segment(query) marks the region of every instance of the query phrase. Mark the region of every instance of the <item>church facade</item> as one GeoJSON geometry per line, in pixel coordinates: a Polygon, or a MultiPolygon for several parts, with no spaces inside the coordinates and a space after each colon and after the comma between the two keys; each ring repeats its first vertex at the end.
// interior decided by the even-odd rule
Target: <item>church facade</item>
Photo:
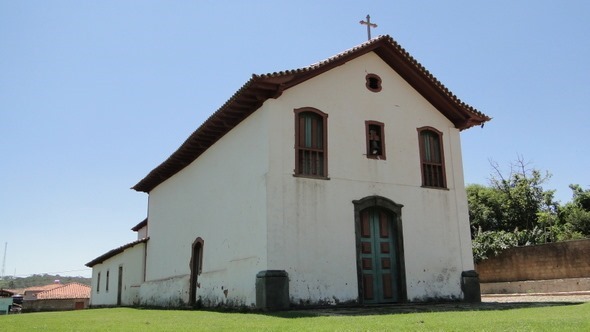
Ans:
{"type": "Polygon", "coordinates": [[[463,299],[462,272],[474,270],[461,156],[460,132],[491,119],[457,98],[389,36],[380,36],[328,59],[305,68],[254,76],[218,110],[213,114],[165,161],[134,186],[135,190],[149,194],[148,218],[137,226],[138,240],[101,256],[86,265],[93,267],[93,288],[91,305],[217,306],[264,307],[266,303],[276,303],[280,306],[356,303],[361,304],[463,299]],[[104,282],[116,282],[111,288],[117,295],[106,296],[104,282]]]}

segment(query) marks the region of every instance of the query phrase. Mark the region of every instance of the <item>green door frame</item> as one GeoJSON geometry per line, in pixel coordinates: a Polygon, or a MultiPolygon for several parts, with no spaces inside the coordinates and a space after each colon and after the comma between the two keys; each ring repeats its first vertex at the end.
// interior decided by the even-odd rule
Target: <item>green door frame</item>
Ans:
{"type": "Polygon", "coordinates": [[[362,199],[353,201],[355,217],[355,230],[357,261],[357,275],[359,295],[359,303],[363,304],[370,303],[382,303],[379,301],[365,301],[364,296],[365,292],[363,282],[363,260],[361,234],[361,213],[368,209],[374,208],[385,211],[390,215],[392,219],[391,224],[394,237],[392,241],[396,248],[392,248],[397,254],[395,265],[393,268],[397,273],[392,277],[397,279],[394,283],[397,287],[393,291],[397,293],[396,302],[407,302],[407,297],[405,275],[405,268],[402,221],[401,215],[402,205],[380,196],[370,196],[362,199]]]}

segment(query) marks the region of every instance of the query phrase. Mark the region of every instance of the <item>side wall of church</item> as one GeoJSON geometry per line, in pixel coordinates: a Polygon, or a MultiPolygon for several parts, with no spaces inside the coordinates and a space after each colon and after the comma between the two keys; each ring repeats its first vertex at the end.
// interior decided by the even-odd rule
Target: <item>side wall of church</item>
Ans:
{"type": "Polygon", "coordinates": [[[203,239],[202,273],[198,276],[196,294],[201,304],[208,306],[224,305],[249,306],[255,304],[255,284],[257,272],[266,269],[266,174],[268,170],[268,144],[267,115],[264,108],[251,115],[223,137],[191,164],[154,189],[149,196],[149,236],[146,281],[141,290],[143,304],[161,306],[180,306],[189,304],[192,247],[197,238],[203,239]]]}
{"type": "Polygon", "coordinates": [[[289,274],[291,302],[295,304],[318,304],[355,302],[359,300],[355,238],[354,200],[375,195],[381,196],[403,205],[402,216],[407,298],[411,301],[435,299],[459,299],[463,297],[460,286],[461,271],[473,269],[466,196],[464,187],[459,130],[374,53],[369,53],[285,91],[279,99],[267,101],[267,105],[275,110],[270,114],[272,127],[270,143],[271,165],[268,177],[268,246],[269,250],[268,269],[286,270],[289,274]],[[328,114],[328,180],[293,176],[295,167],[294,136],[294,109],[312,107],[328,114]],[[442,132],[447,184],[447,189],[422,188],[418,134],[417,127],[430,126],[442,132]],[[386,160],[369,159],[366,155],[365,120],[384,122],[386,160]],[[365,77],[368,73],[378,74],[382,80],[382,91],[374,92],[367,90],[365,77]]]}
{"type": "Polygon", "coordinates": [[[139,292],[140,286],[143,280],[145,249],[145,243],[141,243],[127,249],[121,253],[106,260],[102,263],[93,266],[92,271],[92,280],[90,305],[95,307],[100,306],[113,306],[117,305],[117,301],[119,289],[118,283],[119,277],[119,267],[122,267],[123,274],[121,288],[121,305],[126,306],[139,305],[139,292]],[[100,278],[97,276],[100,272],[100,278]]]}

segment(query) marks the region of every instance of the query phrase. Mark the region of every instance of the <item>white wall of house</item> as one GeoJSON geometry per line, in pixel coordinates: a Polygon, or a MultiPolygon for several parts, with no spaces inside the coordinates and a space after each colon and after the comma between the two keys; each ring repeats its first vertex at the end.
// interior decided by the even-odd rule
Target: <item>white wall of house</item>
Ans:
{"type": "Polygon", "coordinates": [[[407,292],[409,300],[436,298],[461,298],[460,277],[462,271],[473,269],[466,200],[463,179],[459,130],[375,54],[369,53],[285,91],[279,99],[266,101],[265,107],[271,108],[270,171],[268,175],[268,235],[269,269],[285,269],[290,275],[290,295],[293,302],[314,303],[354,301],[358,299],[353,201],[372,195],[380,195],[403,205],[402,214],[407,292]],[[295,163],[294,140],[294,108],[314,107],[328,114],[328,180],[310,179],[292,176],[295,163]],[[430,126],[442,131],[448,190],[422,188],[417,127],[430,126]],[[387,160],[366,159],[365,120],[383,121],[387,160]],[[383,90],[377,94],[365,88],[365,77],[369,72],[381,76],[383,90]]]}
{"type": "Polygon", "coordinates": [[[121,294],[121,305],[126,306],[139,304],[139,292],[140,286],[143,281],[145,249],[145,243],[140,243],[132,247],[128,248],[121,253],[108,259],[103,262],[92,267],[92,280],[90,306],[112,306],[117,305],[119,267],[123,266],[123,274],[121,294]],[[98,275],[100,272],[100,285],[96,285],[99,281],[98,275]],[[107,271],[109,276],[108,279],[108,289],[107,286],[107,271]]]}
{"type": "Polygon", "coordinates": [[[142,287],[141,294],[144,304],[164,306],[186,304],[189,298],[190,263],[193,243],[199,237],[204,239],[202,273],[198,278],[200,286],[197,293],[204,305],[228,304],[249,306],[255,303],[255,283],[256,273],[266,269],[266,174],[268,170],[268,111],[264,107],[246,119],[217,142],[194,162],[150,192],[149,203],[149,216],[150,240],[148,244],[147,281],[142,287]]]}

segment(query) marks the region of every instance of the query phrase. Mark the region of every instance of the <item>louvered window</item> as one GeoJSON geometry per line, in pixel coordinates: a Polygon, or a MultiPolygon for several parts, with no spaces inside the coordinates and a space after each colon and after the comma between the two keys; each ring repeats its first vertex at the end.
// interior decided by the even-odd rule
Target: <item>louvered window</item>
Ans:
{"type": "Polygon", "coordinates": [[[444,156],[442,146],[442,133],[434,128],[428,127],[418,128],[419,136],[422,179],[422,186],[427,187],[442,188],[446,188],[446,182],[444,156]]]}
{"type": "Polygon", "coordinates": [[[296,152],[295,176],[300,176],[326,178],[327,174],[327,114],[313,108],[303,108],[295,110],[295,122],[296,144],[295,148],[296,152]]]}

